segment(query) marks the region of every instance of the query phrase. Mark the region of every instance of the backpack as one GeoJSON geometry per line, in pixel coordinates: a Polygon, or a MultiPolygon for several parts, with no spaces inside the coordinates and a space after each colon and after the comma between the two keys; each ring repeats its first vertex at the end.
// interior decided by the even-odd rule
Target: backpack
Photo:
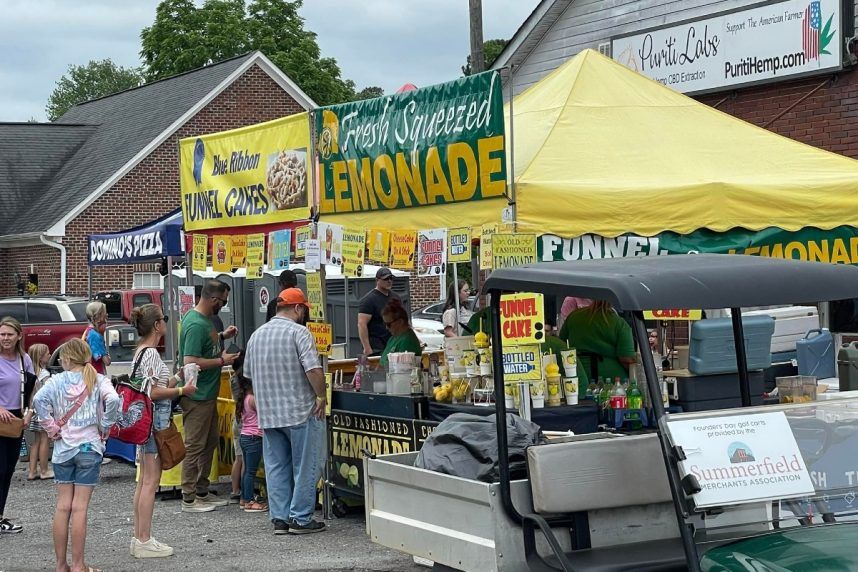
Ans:
{"type": "Polygon", "coordinates": [[[145,348],[140,353],[135,361],[130,378],[126,374],[117,377],[116,391],[121,399],[120,411],[121,415],[116,424],[111,427],[110,436],[126,443],[134,445],[144,445],[152,435],[154,418],[154,405],[146,390],[146,379],[137,376],[137,371],[143,356],[149,350],[155,348],[145,348]]]}

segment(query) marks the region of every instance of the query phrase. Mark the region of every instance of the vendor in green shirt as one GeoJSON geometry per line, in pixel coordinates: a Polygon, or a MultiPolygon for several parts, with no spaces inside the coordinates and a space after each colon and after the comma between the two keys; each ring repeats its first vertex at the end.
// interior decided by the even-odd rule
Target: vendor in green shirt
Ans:
{"type": "Polygon", "coordinates": [[[628,378],[628,367],[636,361],[636,357],[632,331],[629,325],[616,313],[608,302],[599,300],[589,306],[570,313],[560,330],[559,337],[577,350],[578,356],[579,386],[586,387],[582,378],[589,377],[590,367],[590,357],[581,354],[589,353],[598,355],[598,376],[612,379],[618,377],[622,379],[628,378]]]}
{"type": "Polygon", "coordinates": [[[382,317],[385,327],[390,331],[391,335],[381,355],[381,365],[386,367],[388,362],[388,353],[411,352],[418,356],[422,355],[422,345],[410,325],[407,311],[399,300],[391,300],[382,311],[382,317]]]}

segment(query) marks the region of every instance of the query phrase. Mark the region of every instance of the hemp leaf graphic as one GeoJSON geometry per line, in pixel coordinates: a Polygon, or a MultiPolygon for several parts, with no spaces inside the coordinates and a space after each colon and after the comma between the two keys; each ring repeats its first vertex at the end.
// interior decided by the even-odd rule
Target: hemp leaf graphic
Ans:
{"type": "Polygon", "coordinates": [[[831,30],[831,26],[833,19],[833,13],[827,21],[821,33],[819,48],[821,54],[831,55],[831,53],[826,49],[834,37],[837,30],[831,30]]]}

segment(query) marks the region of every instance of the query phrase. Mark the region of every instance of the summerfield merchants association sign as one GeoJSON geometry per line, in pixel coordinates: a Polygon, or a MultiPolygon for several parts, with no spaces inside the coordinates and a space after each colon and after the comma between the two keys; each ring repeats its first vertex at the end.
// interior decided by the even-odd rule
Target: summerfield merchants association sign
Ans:
{"type": "Polygon", "coordinates": [[[710,17],[612,39],[612,54],[616,61],[682,93],[698,93],[743,85],[825,72],[841,68],[843,30],[840,0],[787,0],[724,13],[710,17]]]}
{"type": "Polygon", "coordinates": [[[671,440],[683,449],[687,460],[680,462],[680,472],[684,475],[694,475],[702,490],[693,497],[698,508],[740,504],[770,499],[794,498],[814,494],[814,486],[784,412],[773,412],[760,414],[724,416],[672,421],[667,423],[671,440]]]}

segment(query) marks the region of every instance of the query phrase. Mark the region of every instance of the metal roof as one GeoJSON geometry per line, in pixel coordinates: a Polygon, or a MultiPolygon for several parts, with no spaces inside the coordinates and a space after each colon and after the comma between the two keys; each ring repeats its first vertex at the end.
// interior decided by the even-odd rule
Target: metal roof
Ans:
{"type": "Polygon", "coordinates": [[[693,309],[744,307],[838,300],[858,297],[858,267],[823,263],[739,255],[697,254],[542,263],[535,265],[495,270],[484,284],[483,292],[535,292],[556,295],[579,296],[610,301],[619,310],[630,311],[678,308],[693,309]]]}

